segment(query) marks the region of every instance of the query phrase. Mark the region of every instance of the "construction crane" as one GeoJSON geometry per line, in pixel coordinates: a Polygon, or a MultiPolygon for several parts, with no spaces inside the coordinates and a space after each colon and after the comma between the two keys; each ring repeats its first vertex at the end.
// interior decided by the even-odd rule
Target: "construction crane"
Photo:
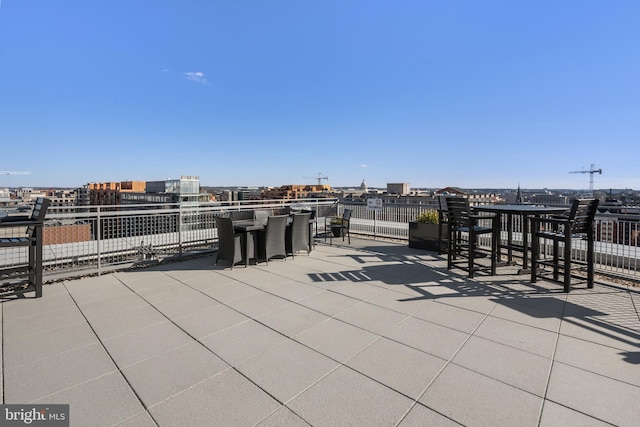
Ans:
{"type": "Polygon", "coordinates": [[[325,176],[324,177],[322,173],[318,173],[317,176],[306,176],[303,178],[308,179],[316,179],[318,183],[318,185],[321,185],[321,181],[324,180],[328,180],[329,178],[325,176]]]}
{"type": "Polygon", "coordinates": [[[590,192],[592,198],[594,194],[593,189],[594,191],[594,175],[595,173],[602,174],[602,169],[595,169],[593,162],[590,166],[590,170],[572,171],[568,173],[589,173],[590,175],[590,192]]]}
{"type": "Polygon", "coordinates": [[[0,175],[27,175],[31,174],[31,171],[0,171],[0,175]]]}

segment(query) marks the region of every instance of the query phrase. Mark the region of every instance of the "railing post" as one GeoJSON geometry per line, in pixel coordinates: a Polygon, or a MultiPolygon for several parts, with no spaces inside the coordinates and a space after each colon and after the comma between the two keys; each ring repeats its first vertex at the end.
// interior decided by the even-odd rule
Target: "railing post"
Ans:
{"type": "Polygon", "coordinates": [[[373,218],[374,224],[373,229],[374,239],[377,235],[377,224],[376,220],[377,218],[377,214],[376,210],[373,210],[373,218]]]}
{"type": "Polygon", "coordinates": [[[179,251],[179,255],[181,256],[183,255],[182,234],[182,206],[180,203],[178,206],[178,237],[179,251]]]}
{"type": "Polygon", "coordinates": [[[101,230],[102,226],[101,221],[101,209],[99,205],[97,208],[96,241],[97,261],[97,265],[98,275],[102,274],[101,273],[101,230]]]}

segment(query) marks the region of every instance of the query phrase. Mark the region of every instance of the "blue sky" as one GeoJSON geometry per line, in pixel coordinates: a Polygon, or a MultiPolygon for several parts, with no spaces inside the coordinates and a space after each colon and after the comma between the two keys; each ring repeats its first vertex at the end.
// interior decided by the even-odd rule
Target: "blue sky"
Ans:
{"type": "Polygon", "coordinates": [[[316,182],[312,177],[321,173],[332,186],[385,186],[387,182],[408,182],[413,187],[458,187],[589,188],[589,174],[568,174],[594,165],[604,171],[595,177],[595,188],[640,188],[640,1],[530,1],[232,0],[111,0],[2,0],[0,4],[0,170],[30,170],[32,175],[0,175],[0,186],[79,186],[88,182],[177,178],[181,175],[199,175],[202,185],[278,185],[316,182]]]}

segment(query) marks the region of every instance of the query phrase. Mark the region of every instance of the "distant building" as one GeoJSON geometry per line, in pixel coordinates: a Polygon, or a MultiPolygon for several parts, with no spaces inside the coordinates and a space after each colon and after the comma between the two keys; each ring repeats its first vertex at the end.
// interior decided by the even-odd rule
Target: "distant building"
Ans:
{"type": "Polygon", "coordinates": [[[299,199],[313,197],[326,197],[327,193],[331,192],[331,187],[326,184],[316,184],[314,185],[284,185],[280,187],[263,190],[261,193],[262,199],[299,199]]]}
{"type": "Polygon", "coordinates": [[[223,201],[238,201],[255,200],[259,200],[262,198],[261,193],[262,190],[256,187],[241,187],[243,188],[231,189],[226,189],[221,191],[218,195],[218,200],[223,201]]]}
{"type": "Polygon", "coordinates": [[[146,181],[146,190],[143,192],[130,192],[122,195],[122,204],[168,203],[191,204],[195,204],[209,201],[209,193],[200,193],[200,184],[198,176],[181,176],[181,179],[169,179],[161,181],[146,181]]]}
{"type": "Polygon", "coordinates": [[[409,183],[387,183],[387,194],[408,195],[410,192],[410,187],[409,183]]]}
{"type": "Polygon", "coordinates": [[[532,204],[536,204],[548,206],[567,206],[571,203],[569,197],[559,194],[534,194],[529,200],[532,204]]]}
{"type": "Polygon", "coordinates": [[[59,189],[52,189],[48,190],[44,190],[44,197],[47,197],[50,201],[49,208],[56,213],[72,213],[76,212],[77,195],[75,190],[59,189]]]}
{"type": "Polygon", "coordinates": [[[102,206],[121,205],[123,202],[123,194],[132,193],[140,193],[145,191],[146,185],[146,181],[124,181],[122,182],[114,182],[92,183],[87,184],[85,189],[79,190],[77,199],[80,206],[84,205],[88,201],[87,205],[97,205],[102,206]]]}
{"type": "Polygon", "coordinates": [[[434,192],[434,196],[447,196],[468,197],[470,206],[475,206],[491,204],[495,204],[504,201],[497,193],[479,193],[473,190],[464,190],[457,187],[445,187],[434,192]]]}

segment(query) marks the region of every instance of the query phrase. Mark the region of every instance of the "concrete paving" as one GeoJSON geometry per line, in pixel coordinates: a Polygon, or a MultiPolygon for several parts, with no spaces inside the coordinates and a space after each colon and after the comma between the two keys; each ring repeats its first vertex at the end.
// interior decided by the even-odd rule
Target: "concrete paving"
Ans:
{"type": "Polygon", "coordinates": [[[637,426],[640,421],[640,295],[632,290],[600,284],[590,291],[581,283],[569,294],[562,293],[560,284],[541,280],[534,285],[510,267],[499,268],[497,276],[480,275],[471,280],[458,270],[447,271],[444,257],[395,243],[354,238],[349,246],[334,238],[333,247],[319,242],[312,254],[245,267],[214,266],[212,256],[45,285],[43,298],[6,299],[2,304],[2,403],[69,403],[71,426],[456,426],[637,426]]]}

